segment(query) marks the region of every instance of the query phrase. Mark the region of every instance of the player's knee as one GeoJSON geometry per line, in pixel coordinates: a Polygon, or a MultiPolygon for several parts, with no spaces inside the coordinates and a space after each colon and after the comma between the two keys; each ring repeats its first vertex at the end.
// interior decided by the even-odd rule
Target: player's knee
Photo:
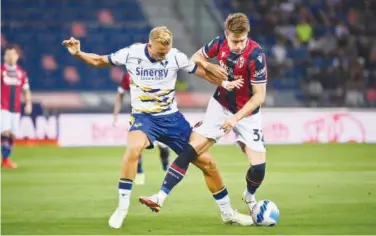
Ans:
{"type": "Polygon", "coordinates": [[[140,156],[144,148],[144,145],[141,143],[134,143],[136,144],[129,145],[127,149],[127,157],[128,159],[137,161],[139,156],[140,156]]]}
{"type": "Polygon", "coordinates": [[[211,173],[217,171],[217,164],[215,160],[213,159],[211,159],[206,163],[205,167],[205,171],[210,174],[211,173]]]}
{"type": "Polygon", "coordinates": [[[202,170],[205,175],[211,175],[212,173],[217,171],[217,164],[215,159],[211,158],[205,158],[204,162],[201,163],[200,168],[202,170]]]}

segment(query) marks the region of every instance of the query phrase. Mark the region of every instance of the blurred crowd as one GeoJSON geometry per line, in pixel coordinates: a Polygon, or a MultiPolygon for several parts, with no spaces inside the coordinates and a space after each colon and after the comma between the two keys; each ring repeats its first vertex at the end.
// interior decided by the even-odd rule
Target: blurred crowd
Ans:
{"type": "Polygon", "coordinates": [[[376,73],[376,25],[372,23],[376,21],[376,1],[351,0],[241,0],[231,1],[232,2],[220,1],[218,5],[222,7],[224,15],[230,14],[229,9],[242,11],[247,13],[251,21],[251,36],[261,44],[269,57],[269,88],[277,90],[288,90],[293,89],[298,91],[296,96],[305,101],[309,106],[370,106],[375,105],[376,73]]]}
{"type": "MultiPolygon", "coordinates": [[[[376,1],[370,0],[213,0],[225,19],[231,12],[244,12],[249,16],[251,23],[251,37],[260,43],[268,56],[269,72],[268,94],[278,95],[283,94],[292,94],[294,101],[311,106],[350,106],[359,107],[376,106],[376,23],[376,1]]],[[[113,68],[109,71],[93,69],[72,58],[60,45],[62,39],[72,35],[82,40],[84,50],[100,53],[108,53],[131,43],[146,40],[150,29],[150,22],[143,14],[142,7],[135,0],[122,0],[100,1],[93,0],[77,1],[73,0],[59,1],[31,0],[3,0],[1,46],[5,47],[9,42],[19,44],[22,58],[21,62],[30,75],[32,87],[36,90],[113,90],[125,71],[121,68],[113,68]],[[108,83],[108,78],[112,79],[113,83],[108,83]]],[[[179,90],[189,90],[187,84],[179,84],[179,90]]]]}

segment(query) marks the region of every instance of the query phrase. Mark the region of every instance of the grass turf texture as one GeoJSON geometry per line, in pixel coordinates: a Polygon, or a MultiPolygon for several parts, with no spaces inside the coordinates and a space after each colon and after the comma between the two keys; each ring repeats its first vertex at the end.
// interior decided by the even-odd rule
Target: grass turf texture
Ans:
{"type": "MultiPolygon", "coordinates": [[[[185,179],[172,193],[159,214],[152,214],[146,207],[139,204],[137,198],[142,195],[148,195],[157,191],[164,175],[159,160],[157,151],[145,151],[144,156],[144,167],[146,174],[146,185],[133,187],[130,212],[121,230],[109,229],[107,222],[117,203],[117,185],[123,148],[91,148],[19,147],[15,149],[13,159],[21,166],[15,170],[2,169],[1,220],[2,234],[128,234],[282,234],[376,234],[376,145],[346,144],[348,145],[334,145],[268,146],[267,178],[257,194],[258,199],[270,199],[278,205],[281,215],[280,223],[274,228],[230,226],[222,224],[217,207],[205,185],[201,173],[192,165],[185,179]]],[[[227,184],[234,208],[246,213],[245,205],[240,199],[245,186],[245,173],[248,167],[246,159],[236,146],[217,146],[212,149],[212,154],[217,158],[219,167],[227,184]]]]}

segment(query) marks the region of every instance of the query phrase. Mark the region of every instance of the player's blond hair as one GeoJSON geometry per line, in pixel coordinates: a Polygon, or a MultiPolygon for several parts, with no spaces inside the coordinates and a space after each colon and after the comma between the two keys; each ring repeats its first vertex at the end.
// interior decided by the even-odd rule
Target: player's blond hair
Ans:
{"type": "Polygon", "coordinates": [[[225,28],[226,31],[231,33],[238,34],[248,33],[250,30],[250,23],[248,17],[243,13],[233,13],[235,14],[230,14],[227,18],[224,24],[225,28]]]}
{"type": "Polygon", "coordinates": [[[172,39],[173,37],[171,31],[165,26],[159,26],[161,27],[156,27],[153,29],[151,31],[149,35],[149,41],[157,42],[165,46],[168,46],[172,44],[172,39]]]}

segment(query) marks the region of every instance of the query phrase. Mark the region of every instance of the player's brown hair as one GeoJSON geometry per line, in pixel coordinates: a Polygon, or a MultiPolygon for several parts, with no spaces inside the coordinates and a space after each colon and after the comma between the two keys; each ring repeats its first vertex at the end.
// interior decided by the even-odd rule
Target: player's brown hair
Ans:
{"type": "Polygon", "coordinates": [[[248,33],[250,30],[250,23],[248,17],[243,13],[233,13],[235,14],[230,14],[227,18],[224,24],[225,28],[226,31],[231,33],[238,34],[248,33]]]}
{"type": "Polygon", "coordinates": [[[160,43],[165,46],[168,46],[172,44],[172,39],[173,37],[171,31],[165,26],[161,26],[153,29],[151,31],[149,35],[149,41],[152,41],[160,43]]]}
{"type": "Polygon", "coordinates": [[[4,52],[10,50],[16,50],[18,54],[17,46],[14,44],[9,44],[11,45],[7,45],[4,49],[4,52]]]}

